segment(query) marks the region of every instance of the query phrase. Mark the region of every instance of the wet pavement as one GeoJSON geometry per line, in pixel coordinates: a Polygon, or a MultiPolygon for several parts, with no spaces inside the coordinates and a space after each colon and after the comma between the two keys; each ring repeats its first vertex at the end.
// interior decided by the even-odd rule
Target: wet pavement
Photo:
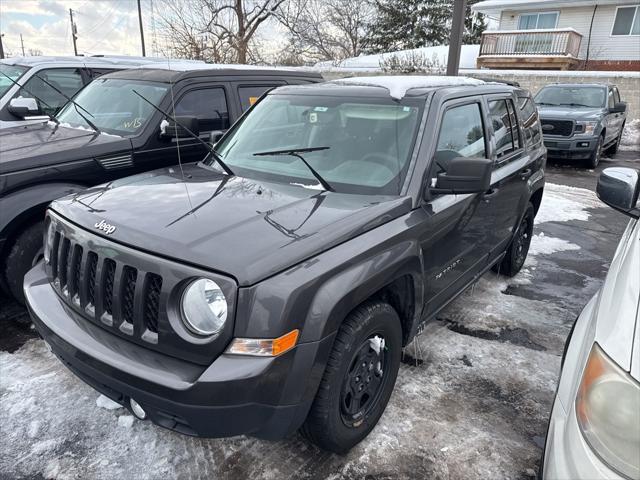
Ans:
{"type": "Polygon", "coordinates": [[[599,171],[608,166],[622,165],[640,168],[640,153],[627,151],[606,159],[595,172],[573,165],[549,161],[546,193],[535,229],[531,252],[522,272],[510,280],[490,272],[449,306],[406,348],[396,387],[387,410],[371,435],[344,457],[320,451],[297,435],[276,443],[242,436],[228,439],[200,439],[188,437],[136,420],[123,408],[110,410],[96,404],[99,395],[67,371],[52,355],[30,327],[25,309],[3,297],[0,302],[0,478],[90,478],[94,479],[223,478],[397,479],[402,478],[467,479],[534,478],[537,472],[564,342],[572,323],[592,295],[600,288],[628,218],[600,204],[593,193],[599,171]]]}

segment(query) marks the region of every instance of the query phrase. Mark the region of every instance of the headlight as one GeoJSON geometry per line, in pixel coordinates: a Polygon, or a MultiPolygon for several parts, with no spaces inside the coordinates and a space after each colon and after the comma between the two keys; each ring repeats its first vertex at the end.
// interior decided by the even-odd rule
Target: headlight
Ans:
{"type": "Polygon", "coordinates": [[[598,345],[593,344],[583,375],[576,400],[576,413],[579,426],[586,441],[600,458],[619,473],[630,478],[640,478],[640,384],[610,359],[606,355],[598,345]]]}
{"type": "Polygon", "coordinates": [[[49,264],[50,260],[50,251],[53,245],[53,241],[55,233],[55,227],[53,221],[50,220],[45,234],[43,251],[44,253],[44,259],[45,263],[49,264]]]}
{"type": "Polygon", "coordinates": [[[181,302],[181,306],[183,322],[190,331],[199,335],[209,336],[219,333],[222,329],[227,318],[228,308],[226,299],[220,287],[213,281],[209,279],[201,278],[190,283],[183,293],[181,302]]]}
{"type": "Polygon", "coordinates": [[[589,121],[585,122],[576,122],[576,133],[587,135],[593,135],[598,124],[598,122],[594,121],[589,121]]]}

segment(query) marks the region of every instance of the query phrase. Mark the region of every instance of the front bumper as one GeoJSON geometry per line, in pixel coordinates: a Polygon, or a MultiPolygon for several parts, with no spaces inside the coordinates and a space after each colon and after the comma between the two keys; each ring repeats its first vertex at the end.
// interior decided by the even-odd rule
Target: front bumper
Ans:
{"type": "Polygon", "coordinates": [[[186,434],[207,437],[222,437],[246,434],[269,439],[283,438],[297,429],[305,419],[324,371],[324,366],[333,342],[334,334],[320,341],[300,344],[290,351],[278,357],[248,357],[222,354],[207,368],[155,352],[118,337],[79,317],[62,302],[47,280],[42,262],[26,275],[24,285],[26,303],[36,328],[58,358],[81,379],[106,396],[128,408],[131,397],[142,406],[153,423],[186,434]]]}
{"type": "Polygon", "coordinates": [[[570,159],[589,159],[597,146],[598,137],[558,137],[544,136],[544,144],[547,149],[548,157],[570,159]]]}

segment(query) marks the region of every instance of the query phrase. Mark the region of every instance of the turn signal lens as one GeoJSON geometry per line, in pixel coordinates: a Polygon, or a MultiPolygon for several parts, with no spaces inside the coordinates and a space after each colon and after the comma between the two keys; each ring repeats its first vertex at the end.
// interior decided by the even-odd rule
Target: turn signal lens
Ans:
{"type": "Polygon", "coordinates": [[[296,329],[282,336],[275,339],[261,339],[239,338],[234,339],[225,353],[231,354],[257,356],[277,356],[282,354],[293,348],[296,345],[299,334],[299,330],[296,329]]]}
{"type": "Polygon", "coordinates": [[[640,478],[640,384],[608,357],[598,345],[594,343],[585,367],[576,400],[576,415],[580,429],[585,439],[594,452],[611,467],[628,478],[640,478]]]}

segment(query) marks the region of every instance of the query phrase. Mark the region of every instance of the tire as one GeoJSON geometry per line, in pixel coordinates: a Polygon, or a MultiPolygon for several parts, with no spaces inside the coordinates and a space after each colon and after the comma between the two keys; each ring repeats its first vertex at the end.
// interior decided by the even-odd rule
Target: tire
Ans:
{"type": "Polygon", "coordinates": [[[14,243],[4,261],[4,277],[10,294],[20,303],[24,304],[23,282],[25,274],[42,258],[44,222],[40,221],[33,224],[20,233],[16,238],[14,243]]]}
{"type": "Polygon", "coordinates": [[[499,272],[509,277],[515,276],[521,269],[525,262],[530,245],[533,231],[534,219],[534,208],[532,204],[528,203],[527,208],[516,231],[504,258],[499,266],[499,272]]]}
{"type": "Polygon", "coordinates": [[[625,125],[623,124],[619,134],[617,138],[615,143],[606,150],[606,154],[612,155],[616,154],[618,151],[621,140],[625,125]]]}
{"type": "Polygon", "coordinates": [[[598,139],[596,146],[590,157],[587,161],[587,164],[590,169],[595,169],[599,165],[601,157],[602,158],[604,137],[601,135],[598,139]]]}
{"type": "Polygon", "coordinates": [[[317,393],[306,420],[300,430],[303,436],[321,448],[339,454],[344,454],[368,435],[378,422],[390,398],[398,374],[402,348],[402,332],[400,320],[397,313],[389,304],[378,301],[369,301],[360,306],[347,317],[339,330],[317,393]],[[378,349],[377,355],[372,339],[384,339],[384,347],[378,349]]]}

